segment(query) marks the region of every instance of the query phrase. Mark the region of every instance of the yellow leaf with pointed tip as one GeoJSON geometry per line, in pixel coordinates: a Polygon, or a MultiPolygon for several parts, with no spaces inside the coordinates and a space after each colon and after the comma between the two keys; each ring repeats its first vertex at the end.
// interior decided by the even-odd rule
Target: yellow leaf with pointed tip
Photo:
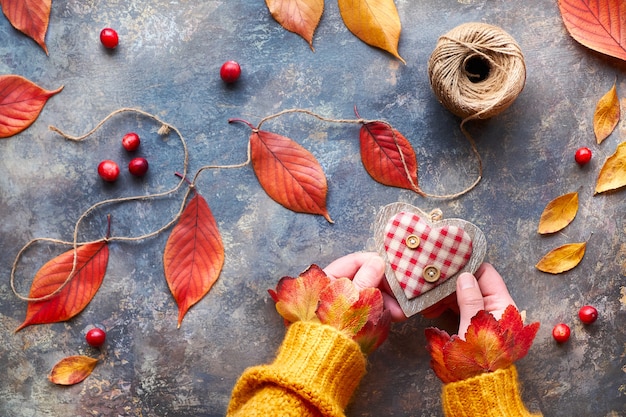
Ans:
{"type": "Polygon", "coordinates": [[[311,49],[313,49],[312,43],[314,33],[319,23],[323,13],[324,5],[324,0],[266,0],[266,4],[273,18],[284,28],[299,35],[307,41],[311,49]]]}
{"type": "Polygon", "coordinates": [[[572,269],[578,265],[584,256],[586,247],[586,242],[585,242],[567,244],[554,249],[548,253],[536,264],[536,268],[543,272],[554,274],[558,274],[572,269]]]}
{"type": "Polygon", "coordinates": [[[48,377],[49,380],[54,383],[60,385],[73,385],[82,381],[91,374],[96,365],[99,360],[86,356],[78,355],[64,358],[55,365],[48,377]]]}
{"type": "Polygon", "coordinates": [[[607,138],[613,131],[619,122],[620,116],[620,106],[615,83],[612,88],[597,102],[596,108],[594,114],[593,125],[597,143],[599,144],[607,138]]]}
{"type": "Polygon", "coordinates": [[[617,189],[626,186],[626,142],[622,142],[618,146],[614,154],[607,158],[598,175],[597,182],[596,180],[595,194],[603,193],[603,192],[617,189]]]}
{"type": "Polygon", "coordinates": [[[397,9],[393,0],[338,0],[338,4],[343,21],[351,32],[362,41],[370,45],[384,50],[390,53],[404,63],[404,59],[398,54],[398,46],[401,30],[401,24],[397,9]]]}
{"type": "Polygon", "coordinates": [[[573,192],[558,197],[548,203],[543,212],[540,219],[538,229],[538,234],[547,234],[554,233],[564,228],[572,222],[577,214],[579,198],[577,192],[573,192]]]}

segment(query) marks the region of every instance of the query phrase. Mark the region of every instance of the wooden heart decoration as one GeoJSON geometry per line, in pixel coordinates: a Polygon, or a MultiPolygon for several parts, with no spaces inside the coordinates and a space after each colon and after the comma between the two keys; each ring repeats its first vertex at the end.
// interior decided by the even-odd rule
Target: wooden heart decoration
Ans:
{"type": "Polygon", "coordinates": [[[395,203],[382,208],[378,216],[375,228],[375,241],[377,250],[386,261],[386,278],[397,300],[407,316],[415,314],[434,304],[456,290],[456,277],[466,271],[474,273],[483,260],[486,248],[485,236],[480,229],[471,223],[460,219],[443,219],[440,210],[428,214],[416,207],[403,203],[395,203]]]}

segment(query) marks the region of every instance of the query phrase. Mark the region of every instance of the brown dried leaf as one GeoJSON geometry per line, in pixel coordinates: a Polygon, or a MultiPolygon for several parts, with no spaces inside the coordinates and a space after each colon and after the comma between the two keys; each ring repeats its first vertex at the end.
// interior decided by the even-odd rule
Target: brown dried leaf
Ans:
{"type": "Polygon", "coordinates": [[[619,122],[620,116],[620,106],[615,83],[612,88],[598,101],[594,114],[593,125],[597,143],[599,144],[607,138],[613,131],[619,122]]]}
{"type": "Polygon", "coordinates": [[[603,193],[603,192],[617,189],[626,186],[626,142],[622,142],[618,146],[614,154],[607,158],[599,173],[595,189],[595,194],[603,193]]]}
{"type": "Polygon", "coordinates": [[[542,214],[539,222],[538,231],[539,234],[547,234],[554,233],[564,228],[572,222],[577,214],[579,198],[577,192],[573,192],[558,197],[551,201],[545,208],[542,214]]]}
{"type": "Polygon", "coordinates": [[[572,269],[578,265],[584,256],[586,247],[586,242],[581,242],[579,243],[573,243],[564,245],[554,249],[548,253],[536,264],[536,268],[543,272],[554,274],[558,274],[572,269]]]}
{"type": "Polygon", "coordinates": [[[86,356],[78,355],[64,358],[55,365],[48,377],[49,380],[54,383],[60,385],[73,385],[82,381],[91,374],[96,365],[99,360],[86,356]]]}

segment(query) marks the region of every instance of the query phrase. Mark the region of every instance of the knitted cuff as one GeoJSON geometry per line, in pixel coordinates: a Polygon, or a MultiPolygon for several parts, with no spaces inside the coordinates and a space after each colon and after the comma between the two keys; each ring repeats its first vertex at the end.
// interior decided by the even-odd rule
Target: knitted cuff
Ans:
{"type": "Polygon", "coordinates": [[[447,384],[443,386],[442,401],[444,413],[447,417],[520,417],[541,416],[541,414],[532,414],[525,407],[521,398],[515,365],[511,365],[507,368],[484,374],[464,380],[447,384]]]}
{"type": "Polygon", "coordinates": [[[282,415],[306,415],[304,409],[315,408],[324,416],[332,417],[341,416],[352,395],[365,373],[366,367],[366,359],[357,343],[347,337],[331,326],[308,322],[296,322],[290,325],[273,364],[248,368],[242,375],[234,388],[228,414],[234,413],[251,401],[255,401],[254,397],[263,396],[265,404],[272,399],[267,398],[270,386],[274,400],[283,403],[287,397],[292,398],[293,394],[302,399],[301,409],[291,413],[282,406],[282,415]],[[282,391],[285,395],[279,395],[282,391]]]}

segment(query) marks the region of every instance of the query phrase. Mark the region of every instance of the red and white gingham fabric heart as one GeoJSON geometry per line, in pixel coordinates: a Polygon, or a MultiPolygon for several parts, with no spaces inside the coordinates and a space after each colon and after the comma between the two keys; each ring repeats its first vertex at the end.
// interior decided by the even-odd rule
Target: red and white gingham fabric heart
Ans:
{"type": "Polygon", "coordinates": [[[430,290],[458,272],[467,264],[472,254],[472,240],[463,228],[453,225],[447,225],[440,227],[431,227],[427,221],[421,218],[416,214],[408,212],[400,212],[390,219],[385,228],[384,245],[391,267],[395,272],[395,276],[408,299],[414,298],[430,290]],[[424,268],[432,266],[438,269],[440,275],[438,281],[431,283],[426,281],[423,276],[424,268]],[[406,238],[412,235],[416,236],[420,239],[418,247],[411,249],[406,243],[406,238]]]}

